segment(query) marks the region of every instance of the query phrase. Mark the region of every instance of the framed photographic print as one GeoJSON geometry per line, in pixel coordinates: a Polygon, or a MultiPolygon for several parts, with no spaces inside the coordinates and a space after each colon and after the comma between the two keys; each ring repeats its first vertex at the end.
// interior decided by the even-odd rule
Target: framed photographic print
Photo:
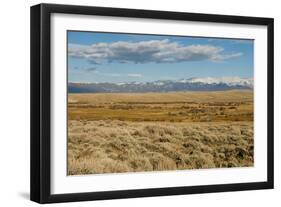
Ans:
{"type": "Polygon", "coordinates": [[[42,203],[94,200],[217,192],[273,188],[273,19],[269,18],[234,16],[157,11],[46,4],[31,6],[31,200],[42,203]]]}

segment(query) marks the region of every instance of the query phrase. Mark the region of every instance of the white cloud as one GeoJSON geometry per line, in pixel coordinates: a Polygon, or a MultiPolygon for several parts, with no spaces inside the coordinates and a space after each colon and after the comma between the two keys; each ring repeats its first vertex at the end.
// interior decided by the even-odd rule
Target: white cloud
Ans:
{"type": "Polygon", "coordinates": [[[212,57],[212,59],[210,60],[217,61],[222,61],[228,59],[230,59],[242,56],[244,54],[240,52],[238,53],[228,54],[222,55],[218,54],[217,56],[212,57]]]}
{"type": "Polygon", "coordinates": [[[144,76],[141,74],[127,74],[128,77],[135,77],[140,78],[144,76]]]}
{"type": "Polygon", "coordinates": [[[110,43],[99,43],[88,46],[76,44],[69,44],[68,53],[71,57],[83,58],[93,63],[98,64],[105,62],[136,63],[171,63],[189,61],[211,60],[212,61],[222,61],[228,59],[237,57],[242,55],[242,53],[238,53],[224,54],[223,52],[224,48],[215,46],[209,44],[203,45],[182,45],[176,42],[172,42],[167,39],[163,40],[155,40],[135,42],[131,42],[121,41],[110,43]]]}
{"type": "Polygon", "coordinates": [[[122,74],[110,73],[104,73],[104,75],[115,77],[120,77],[121,75],[122,74]]]}

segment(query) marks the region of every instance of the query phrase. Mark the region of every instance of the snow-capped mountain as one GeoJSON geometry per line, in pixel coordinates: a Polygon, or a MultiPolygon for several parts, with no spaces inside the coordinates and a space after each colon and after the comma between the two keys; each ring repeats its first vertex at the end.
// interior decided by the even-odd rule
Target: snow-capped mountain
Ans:
{"type": "Polygon", "coordinates": [[[253,89],[253,78],[227,77],[208,77],[198,78],[194,78],[182,79],[174,81],[175,80],[160,80],[152,82],[127,82],[117,83],[68,83],[68,91],[71,93],[89,93],[93,92],[97,93],[102,92],[157,92],[180,91],[216,91],[238,89],[253,89]]]}
{"type": "Polygon", "coordinates": [[[241,86],[247,86],[252,88],[253,86],[253,78],[249,78],[231,77],[204,77],[202,78],[197,78],[181,79],[180,82],[189,83],[195,83],[212,84],[226,84],[230,86],[240,85],[241,86]]]}

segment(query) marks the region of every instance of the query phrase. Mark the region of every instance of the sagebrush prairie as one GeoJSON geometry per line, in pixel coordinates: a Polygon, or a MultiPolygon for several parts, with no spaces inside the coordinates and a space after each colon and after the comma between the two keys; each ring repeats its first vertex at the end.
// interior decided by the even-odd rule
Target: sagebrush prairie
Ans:
{"type": "Polygon", "coordinates": [[[68,175],[73,175],[103,173],[136,172],[211,168],[234,167],[249,167],[254,165],[253,112],[253,90],[232,90],[234,91],[204,92],[174,92],[152,93],[110,93],[68,94],[68,175]]]}

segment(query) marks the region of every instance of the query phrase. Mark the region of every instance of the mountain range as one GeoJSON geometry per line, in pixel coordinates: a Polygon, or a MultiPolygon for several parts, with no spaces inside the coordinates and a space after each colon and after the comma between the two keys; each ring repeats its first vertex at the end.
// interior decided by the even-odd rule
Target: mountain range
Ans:
{"type": "Polygon", "coordinates": [[[161,80],[150,82],[137,82],[115,83],[104,82],[102,83],[77,83],[72,82],[68,83],[68,93],[103,93],[126,92],[158,92],[181,91],[217,91],[239,89],[253,89],[253,78],[227,77],[206,77],[200,78],[195,77],[193,78],[184,79],[176,80],[161,80]]]}

